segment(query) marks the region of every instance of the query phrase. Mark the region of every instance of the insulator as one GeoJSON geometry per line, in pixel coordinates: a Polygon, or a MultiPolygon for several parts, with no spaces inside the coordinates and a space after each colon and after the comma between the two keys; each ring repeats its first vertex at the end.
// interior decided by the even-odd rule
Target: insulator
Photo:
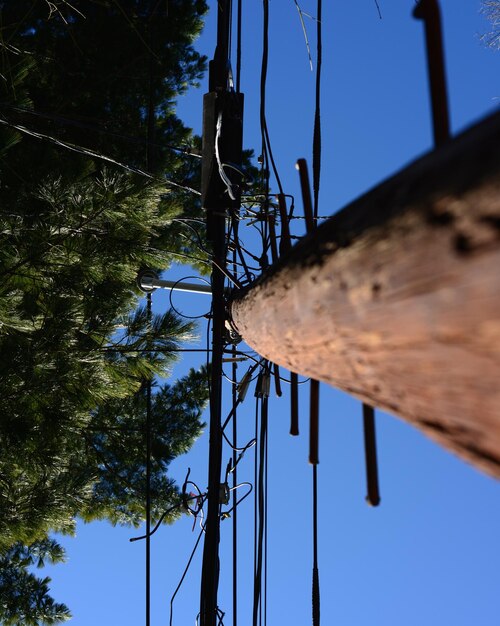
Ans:
{"type": "Polygon", "coordinates": [[[251,381],[251,369],[249,369],[244,375],[240,381],[237,386],[238,398],[240,402],[243,402],[245,398],[247,392],[251,381]]]}

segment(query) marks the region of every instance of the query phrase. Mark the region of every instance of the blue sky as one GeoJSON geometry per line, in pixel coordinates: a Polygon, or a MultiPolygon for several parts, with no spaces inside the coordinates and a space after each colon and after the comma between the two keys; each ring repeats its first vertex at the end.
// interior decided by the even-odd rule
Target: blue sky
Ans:
{"type": "MultiPolygon", "coordinates": [[[[377,510],[365,505],[361,403],[322,384],[320,443],[320,565],[322,624],[393,626],[465,626],[496,623],[500,585],[496,565],[499,561],[500,485],[436,446],[410,426],[389,415],[377,413],[379,463],[382,503],[377,510]]],[[[432,147],[432,140],[422,24],[411,17],[414,1],[380,0],[382,21],[372,0],[323,2],[323,158],[320,215],[331,214],[432,147]]],[[[289,438],[288,396],[270,398],[268,624],[303,624],[311,621],[311,469],[307,462],[307,393],[301,393],[301,437],[289,438]]],[[[78,526],[77,538],[64,540],[70,562],[50,569],[54,596],[71,606],[74,626],[137,625],[144,622],[144,546],[127,540],[137,532],[98,523],[78,526]]],[[[271,8],[267,119],[273,148],[286,190],[300,198],[295,162],[301,156],[310,161],[314,104],[314,76],[310,70],[302,29],[293,0],[273,0],[271,8]]],[[[480,0],[444,0],[442,4],[452,131],[456,133],[498,106],[500,95],[499,72],[500,52],[483,48],[479,38],[490,26],[479,13],[480,0]]],[[[153,626],[167,625],[170,599],[198,535],[188,517],[169,527],[162,528],[153,539],[153,626]]],[[[242,88],[245,95],[244,145],[259,151],[258,100],[261,45],[261,2],[244,2],[242,88]]],[[[239,624],[251,624],[253,511],[250,497],[239,508],[240,563],[239,624]]],[[[198,611],[200,559],[196,558],[175,604],[174,625],[193,624],[198,611]]],[[[188,468],[201,489],[206,488],[208,440],[206,433],[189,453],[172,464],[172,473],[181,483],[188,468]]],[[[220,606],[226,613],[225,625],[231,624],[231,522],[222,522],[220,606]]],[[[179,100],[179,116],[200,133],[204,84],[179,100]]],[[[253,435],[253,406],[250,396],[240,412],[241,444],[253,435]]],[[[215,1],[198,48],[211,58],[214,49],[215,1]]],[[[207,305],[204,296],[179,297],[179,306],[188,313],[197,313],[207,305]]],[[[239,465],[241,481],[254,475],[252,453],[239,465]]],[[[176,366],[174,377],[201,361],[195,355],[176,366]]],[[[314,60],[315,22],[305,18],[314,60]]],[[[154,294],[154,306],[159,310],[169,305],[165,294],[154,294]]],[[[301,0],[302,10],[314,16],[315,1],[301,0]]],[[[194,273],[186,269],[173,272],[177,276],[194,273]]],[[[229,403],[229,384],[223,390],[229,403]]]]}

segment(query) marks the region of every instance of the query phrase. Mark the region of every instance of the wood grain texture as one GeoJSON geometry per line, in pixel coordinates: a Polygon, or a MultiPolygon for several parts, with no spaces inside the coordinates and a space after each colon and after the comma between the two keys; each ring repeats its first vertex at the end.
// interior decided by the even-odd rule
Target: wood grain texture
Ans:
{"type": "Polygon", "coordinates": [[[245,341],[261,355],[291,370],[324,381],[386,411],[402,417],[451,450],[492,475],[500,477],[500,113],[471,128],[445,146],[421,158],[323,223],[314,233],[304,239],[247,290],[236,295],[231,306],[232,322],[245,341]]]}

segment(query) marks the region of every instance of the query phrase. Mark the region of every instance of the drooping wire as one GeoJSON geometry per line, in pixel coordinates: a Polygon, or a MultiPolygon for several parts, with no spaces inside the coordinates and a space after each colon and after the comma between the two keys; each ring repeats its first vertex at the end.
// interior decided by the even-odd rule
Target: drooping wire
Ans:
{"type": "MultiPolygon", "coordinates": [[[[134,542],[142,540],[147,539],[148,536],[151,537],[157,532],[161,525],[165,517],[170,513],[182,507],[184,503],[179,503],[174,505],[165,511],[163,513],[158,520],[154,528],[149,533],[149,535],[145,534],[137,537],[133,537],[129,539],[130,542],[134,542]]],[[[193,484],[198,491],[200,495],[196,495],[186,499],[187,502],[194,500],[199,501],[201,497],[204,500],[207,494],[202,494],[198,487],[190,481],[190,484],[193,484]]]]}
{"type": "Polygon", "coordinates": [[[253,491],[253,487],[251,483],[247,482],[243,482],[230,489],[231,492],[234,493],[236,489],[237,489],[243,486],[248,486],[249,490],[240,498],[236,501],[234,505],[228,510],[222,513],[222,517],[229,517],[231,513],[237,511],[237,506],[247,498],[253,491]]]}
{"type": "Polygon", "coordinates": [[[2,102],[0,108],[7,108],[23,115],[28,115],[39,118],[54,121],[64,126],[72,126],[83,129],[93,131],[98,134],[117,138],[130,143],[152,145],[150,146],[171,150],[192,158],[201,159],[202,156],[197,149],[187,145],[175,146],[171,144],[158,143],[125,134],[103,129],[91,124],[87,124],[64,116],[37,111],[20,106],[2,102]]]}
{"type": "Polygon", "coordinates": [[[204,532],[204,527],[202,527],[199,534],[196,542],[180,580],[171,598],[170,603],[170,613],[169,626],[172,626],[173,622],[173,605],[175,598],[183,583],[195,554],[199,544],[204,532]]]}
{"type": "MultiPolygon", "coordinates": [[[[269,0],[263,0],[263,46],[261,70],[260,99],[260,119],[263,148],[263,166],[268,158],[271,163],[273,171],[280,193],[284,193],[279,174],[276,165],[273,154],[267,126],[266,113],[266,87],[268,63],[269,45],[269,0]]],[[[268,185],[269,181],[267,179],[266,184],[266,193],[269,194],[268,185]]]]}
{"type": "Polygon", "coordinates": [[[169,290],[169,303],[172,310],[178,315],[187,319],[196,319],[207,318],[211,312],[207,312],[196,316],[188,315],[179,311],[174,305],[172,299],[172,295],[177,285],[182,282],[189,279],[195,279],[200,280],[208,285],[210,284],[209,281],[199,276],[194,276],[190,275],[181,278],[176,281],[169,290]]]}
{"type": "Polygon", "coordinates": [[[130,165],[123,163],[103,154],[94,151],[56,138],[46,134],[37,132],[15,123],[11,122],[3,117],[0,117],[0,124],[2,124],[34,138],[47,141],[65,149],[101,160],[110,163],[127,171],[164,184],[201,196],[200,192],[188,186],[177,183],[171,180],[158,178],[150,173],[130,165]]]}

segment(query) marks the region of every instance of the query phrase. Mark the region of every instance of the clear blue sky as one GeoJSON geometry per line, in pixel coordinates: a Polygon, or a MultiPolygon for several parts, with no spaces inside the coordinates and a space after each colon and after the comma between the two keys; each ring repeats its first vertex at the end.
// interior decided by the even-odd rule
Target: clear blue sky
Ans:
{"type": "MultiPolygon", "coordinates": [[[[393,416],[377,413],[382,504],[377,510],[366,507],[360,402],[322,385],[320,445],[320,566],[322,623],[349,626],[466,626],[498,623],[500,541],[500,484],[472,469],[393,416]]],[[[383,19],[379,21],[374,0],[324,2],[323,31],[324,45],[322,113],[323,127],[323,171],[320,213],[327,216],[432,147],[422,24],[411,18],[414,1],[380,0],[383,19]]],[[[271,399],[269,457],[268,624],[311,624],[311,469],[307,462],[306,393],[302,393],[301,437],[289,438],[288,397],[271,399]]],[[[77,538],[65,540],[70,563],[50,569],[54,596],[71,606],[74,626],[137,626],[144,623],[144,546],[127,542],[134,531],[97,524],[79,525],[77,538]]],[[[271,38],[267,101],[267,118],[275,156],[287,190],[299,196],[295,163],[298,156],[310,159],[314,100],[314,76],[310,70],[302,30],[293,0],[271,1],[271,38]]],[[[455,133],[498,106],[500,94],[499,53],[484,48],[478,38],[490,26],[479,13],[480,0],[444,0],[442,4],[452,127],[455,133]]],[[[165,527],[153,538],[153,626],[167,625],[169,602],[198,534],[191,532],[192,519],[186,517],[172,527],[165,527]]],[[[261,43],[261,2],[245,2],[242,88],[246,97],[245,145],[259,150],[258,101],[261,43]]],[[[240,506],[240,561],[239,624],[251,624],[253,511],[250,497],[240,506]]],[[[174,625],[193,624],[198,611],[200,561],[197,557],[175,603],[174,625]]],[[[189,454],[175,461],[171,470],[181,483],[189,465],[193,481],[206,488],[208,439],[205,434],[189,454]]],[[[222,522],[220,606],[226,613],[225,626],[231,624],[231,522],[222,522]]],[[[204,85],[179,101],[179,115],[200,133],[204,85]]],[[[215,0],[198,48],[210,57],[214,53],[215,0]]],[[[251,437],[254,406],[250,399],[240,413],[241,444],[251,437]]],[[[204,296],[192,296],[180,303],[187,313],[204,309],[204,296]]],[[[253,459],[250,453],[240,465],[240,478],[253,476],[253,459]]],[[[301,0],[302,10],[314,16],[315,1],[301,0]]],[[[186,360],[175,369],[176,376],[202,358],[186,360]]],[[[306,19],[314,58],[315,23],[306,19]]],[[[155,294],[154,307],[167,307],[165,295],[155,294]]],[[[229,402],[229,385],[223,390],[229,402]]]]}

